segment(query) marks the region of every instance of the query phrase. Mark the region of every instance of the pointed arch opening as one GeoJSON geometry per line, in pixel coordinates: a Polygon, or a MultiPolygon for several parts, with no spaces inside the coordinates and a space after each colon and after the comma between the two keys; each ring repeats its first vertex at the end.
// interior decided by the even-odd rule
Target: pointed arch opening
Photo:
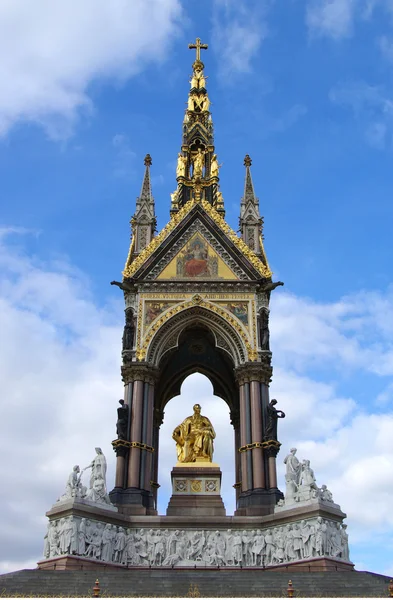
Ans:
{"type": "Polygon", "coordinates": [[[199,403],[202,408],[202,414],[209,418],[216,432],[216,437],[214,441],[214,448],[213,461],[219,464],[222,471],[222,481],[221,492],[226,508],[227,514],[233,514],[235,509],[235,496],[233,488],[235,472],[235,460],[234,429],[230,422],[230,410],[228,404],[221,398],[214,394],[213,385],[209,377],[199,372],[195,372],[185,377],[182,382],[179,395],[172,397],[165,407],[163,422],[160,428],[160,453],[158,470],[161,487],[158,497],[158,509],[160,514],[164,514],[171,494],[171,484],[168,474],[177,462],[175,441],[171,438],[174,428],[188,416],[192,415],[194,403],[199,403]]]}

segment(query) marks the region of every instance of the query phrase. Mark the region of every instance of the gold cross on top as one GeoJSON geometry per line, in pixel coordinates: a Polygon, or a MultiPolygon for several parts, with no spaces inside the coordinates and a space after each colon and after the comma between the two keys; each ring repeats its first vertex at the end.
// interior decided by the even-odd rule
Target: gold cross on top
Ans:
{"type": "Polygon", "coordinates": [[[196,49],[196,61],[200,61],[200,50],[203,49],[208,49],[208,45],[206,44],[202,44],[200,38],[196,38],[196,42],[195,44],[191,43],[188,45],[189,49],[196,49]]]}

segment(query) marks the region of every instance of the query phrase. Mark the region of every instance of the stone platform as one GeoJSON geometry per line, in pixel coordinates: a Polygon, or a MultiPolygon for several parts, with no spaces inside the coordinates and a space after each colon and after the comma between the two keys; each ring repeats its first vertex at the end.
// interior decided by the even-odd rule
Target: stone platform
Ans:
{"type": "Polygon", "coordinates": [[[197,591],[200,597],[287,597],[288,579],[293,581],[294,597],[388,597],[389,577],[368,572],[347,571],[311,572],[277,571],[246,568],[241,570],[212,568],[208,569],[190,569],[152,568],[109,571],[102,568],[93,567],[88,570],[58,571],[24,570],[0,576],[0,589],[3,597],[16,596],[85,597],[92,596],[92,590],[98,578],[102,597],[186,597],[192,590],[197,591]]]}
{"type": "Polygon", "coordinates": [[[222,473],[218,464],[209,462],[201,461],[192,463],[179,463],[173,468],[171,473],[172,487],[172,494],[166,512],[167,516],[226,516],[225,507],[220,494],[222,473]]]}
{"type": "Polygon", "coordinates": [[[39,562],[39,569],[54,568],[68,569],[79,568],[91,568],[92,562],[107,568],[162,567],[180,568],[187,567],[229,567],[237,569],[248,567],[283,569],[291,567],[318,570],[346,570],[355,568],[349,558],[348,537],[342,523],[346,515],[335,505],[318,501],[306,506],[295,506],[271,515],[250,517],[203,515],[131,516],[83,504],[71,500],[54,506],[47,514],[50,520],[45,547],[45,559],[39,562]]]}

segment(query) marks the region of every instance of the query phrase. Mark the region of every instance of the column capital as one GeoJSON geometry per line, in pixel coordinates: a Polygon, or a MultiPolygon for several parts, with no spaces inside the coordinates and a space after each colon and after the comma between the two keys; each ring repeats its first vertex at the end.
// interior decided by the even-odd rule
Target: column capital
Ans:
{"type": "Polygon", "coordinates": [[[164,416],[164,411],[163,411],[158,408],[154,408],[153,419],[153,424],[155,427],[159,427],[162,425],[164,416]]]}
{"type": "Polygon", "coordinates": [[[248,362],[238,366],[235,370],[235,376],[239,385],[241,385],[255,381],[269,385],[272,377],[271,357],[271,353],[267,353],[257,362],[248,362]]]}
{"type": "Polygon", "coordinates": [[[239,410],[232,409],[231,413],[230,414],[230,421],[233,426],[235,429],[239,428],[240,424],[240,414],[239,410]]]}
{"type": "Polygon", "coordinates": [[[158,379],[159,373],[159,369],[147,363],[138,362],[130,364],[122,365],[121,369],[121,373],[123,381],[126,384],[130,383],[134,381],[143,381],[154,385],[158,379]]]}
{"type": "Polygon", "coordinates": [[[269,457],[276,457],[280,449],[281,445],[281,443],[277,441],[273,440],[268,440],[270,441],[263,442],[262,445],[265,454],[269,457]]]}

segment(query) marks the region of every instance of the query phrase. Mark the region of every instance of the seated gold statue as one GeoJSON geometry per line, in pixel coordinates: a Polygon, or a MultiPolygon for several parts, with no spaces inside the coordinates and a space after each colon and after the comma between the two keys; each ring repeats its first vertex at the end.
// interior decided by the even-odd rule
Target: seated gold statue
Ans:
{"type": "Polygon", "coordinates": [[[179,462],[194,462],[198,459],[203,459],[207,462],[212,462],[213,450],[213,440],[216,436],[214,429],[210,421],[207,417],[201,415],[201,407],[198,403],[193,406],[194,414],[188,417],[179,425],[174,430],[172,436],[176,443],[177,454],[179,462]]]}

